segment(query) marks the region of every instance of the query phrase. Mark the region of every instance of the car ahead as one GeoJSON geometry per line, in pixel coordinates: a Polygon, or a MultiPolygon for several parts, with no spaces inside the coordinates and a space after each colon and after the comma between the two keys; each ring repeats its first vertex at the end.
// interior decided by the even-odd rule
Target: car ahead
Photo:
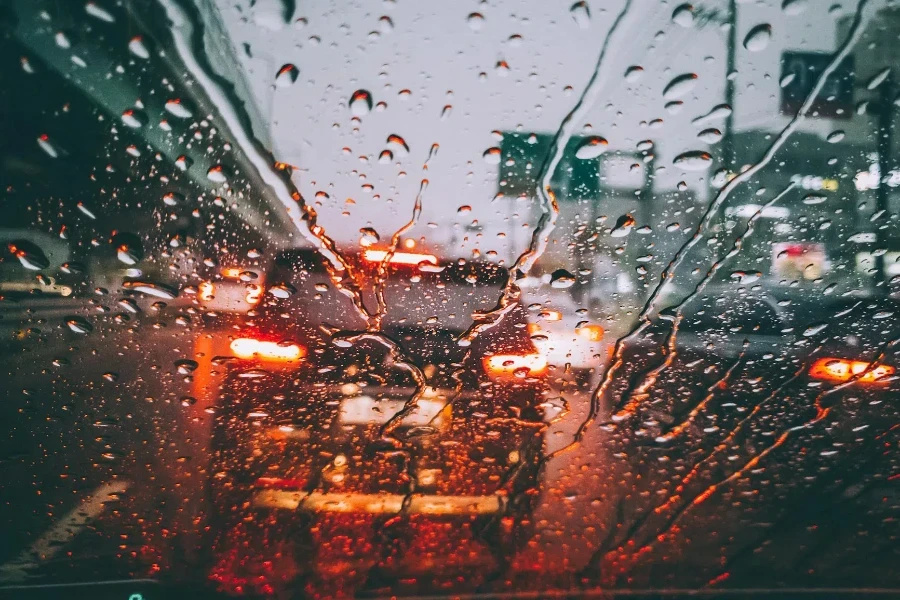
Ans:
{"type": "MultiPolygon", "coordinates": [[[[224,531],[269,519],[299,523],[305,533],[294,539],[295,551],[313,558],[318,571],[305,574],[317,580],[363,576],[370,586],[400,578],[415,589],[425,589],[445,572],[500,565],[528,536],[543,448],[544,363],[529,338],[524,308],[516,304],[503,321],[465,346],[458,343],[474,313],[494,307],[506,283],[507,270],[488,263],[440,260],[430,255],[398,253],[390,264],[385,289],[386,307],[379,340],[368,336],[348,342],[365,325],[348,297],[336,289],[321,257],[312,250],[291,250],[277,255],[267,276],[267,293],[253,317],[253,327],[239,332],[230,346],[235,354],[216,406],[211,485],[216,528],[224,531]],[[412,371],[423,373],[425,381],[417,380],[412,371]]],[[[363,254],[357,265],[362,290],[371,290],[382,254],[363,254]]],[[[234,576],[228,567],[217,576],[221,582],[234,576]]]]}
{"type": "Polygon", "coordinates": [[[573,372],[579,381],[588,381],[593,370],[599,369],[607,360],[607,354],[611,346],[604,329],[592,316],[590,309],[578,305],[568,290],[551,287],[548,275],[545,282],[533,277],[523,286],[528,310],[529,323],[528,328],[535,346],[548,363],[562,370],[573,372]]]}
{"type": "Polygon", "coordinates": [[[794,367],[795,355],[793,344],[795,334],[790,325],[790,315],[778,300],[761,290],[744,287],[712,288],[683,306],[674,306],[664,309],[647,329],[623,346],[620,365],[608,385],[606,401],[613,421],[644,415],[651,426],[646,431],[647,435],[654,433],[659,441],[671,441],[688,427],[711,431],[722,427],[741,411],[740,398],[763,395],[778,381],[787,377],[794,367]]]}

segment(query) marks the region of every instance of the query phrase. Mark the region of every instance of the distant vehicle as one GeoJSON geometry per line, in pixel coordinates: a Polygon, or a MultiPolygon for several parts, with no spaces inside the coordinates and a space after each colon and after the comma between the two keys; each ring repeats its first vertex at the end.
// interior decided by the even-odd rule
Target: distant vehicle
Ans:
{"type": "MultiPolygon", "coordinates": [[[[495,552],[527,538],[543,446],[543,395],[546,366],[528,336],[524,307],[515,306],[500,325],[463,346],[458,341],[476,311],[494,307],[506,282],[506,270],[493,264],[461,261],[445,262],[426,254],[398,253],[391,264],[385,293],[387,305],[382,331],[409,351],[403,358],[370,337],[348,342],[339,332],[364,330],[349,298],[335,288],[321,257],[311,250],[281,252],[267,275],[267,293],[257,312],[256,329],[239,333],[230,346],[233,356],[215,415],[211,489],[216,517],[234,525],[254,513],[290,516],[311,525],[308,552],[324,560],[308,561],[330,569],[310,576],[348,576],[340,568],[354,564],[329,542],[344,535],[363,544],[375,535],[375,525],[400,516],[391,533],[396,554],[381,566],[385,575],[437,571],[436,561],[466,569],[495,560],[495,552]],[[426,386],[418,389],[407,360],[427,377],[426,386]]],[[[383,253],[373,252],[354,260],[368,291],[383,253]]]]}

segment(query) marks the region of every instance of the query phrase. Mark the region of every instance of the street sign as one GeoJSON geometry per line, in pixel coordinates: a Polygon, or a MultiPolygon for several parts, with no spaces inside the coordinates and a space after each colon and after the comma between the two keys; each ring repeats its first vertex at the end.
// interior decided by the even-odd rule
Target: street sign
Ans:
{"type": "MultiPolygon", "coordinates": [[[[499,177],[499,191],[507,196],[536,196],[537,179],[544,161],[550,151],[553,136],[545,133],[540,134],[524,132],[503,132],[499,177]]],[[[601,156],[593,159],[580,159],[575,156],[577,148],[585,141],[585,137],[573,136],[566,146],[562,159],[557,167],[551,180],[551,186],[559,201],[576,201],[582,199],[593,199],[599,197],[600,185],[599,176],[601,156]]]]}
{"type": "MultiPolygon", "coordinates": [[[[792,116],[796,114],[814,87],[819,78],[833,58],[830,53],[785,51],[781,56],[781,76],[780,80],[783,84],[781,96],[781,113],[792,116]]],[[[808,113],[809,117],[849,119],[853,112],[854,66],[853,56],[849,56],[842,61],[828,78],[808,113]]]]}

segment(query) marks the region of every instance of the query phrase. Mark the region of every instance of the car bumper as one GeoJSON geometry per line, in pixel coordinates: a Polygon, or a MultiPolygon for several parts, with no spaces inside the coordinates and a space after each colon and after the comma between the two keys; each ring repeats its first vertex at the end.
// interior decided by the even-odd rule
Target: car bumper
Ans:
{"type": "MultiPolygon", "coordinates": [[[[255,493],[252,499],[252,505],[256,508],[291,510],[299,510],[304,512],[327,513],[395,514],[401,512],[406,495],[395,494],[334,493],[275,490],[263,490],[255,493]]],[[[470,496],[457,496],[416,494],[408,498],[408,504],[405,509],[406,514],[445,515],[489,515],[503,512],[506,502],[505,497],[498,495],[470,496]]]]}

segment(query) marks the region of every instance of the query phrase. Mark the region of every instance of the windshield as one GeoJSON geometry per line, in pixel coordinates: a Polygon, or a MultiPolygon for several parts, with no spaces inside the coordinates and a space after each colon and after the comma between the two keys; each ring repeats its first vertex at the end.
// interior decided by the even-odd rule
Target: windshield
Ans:
{"type": "Polygon", "coordinates": [[[504,596],[805,591],[900,593],[900,372],[900,193],[897,133],[900,8],[889,0],[536,1],[112,0],[8,0],[0,3],[0,410],[8,429],[0,444],[0,593],[30,594],[47,585],[152,585],[165,593],[294,597],[417,597],[504,596]]]}

